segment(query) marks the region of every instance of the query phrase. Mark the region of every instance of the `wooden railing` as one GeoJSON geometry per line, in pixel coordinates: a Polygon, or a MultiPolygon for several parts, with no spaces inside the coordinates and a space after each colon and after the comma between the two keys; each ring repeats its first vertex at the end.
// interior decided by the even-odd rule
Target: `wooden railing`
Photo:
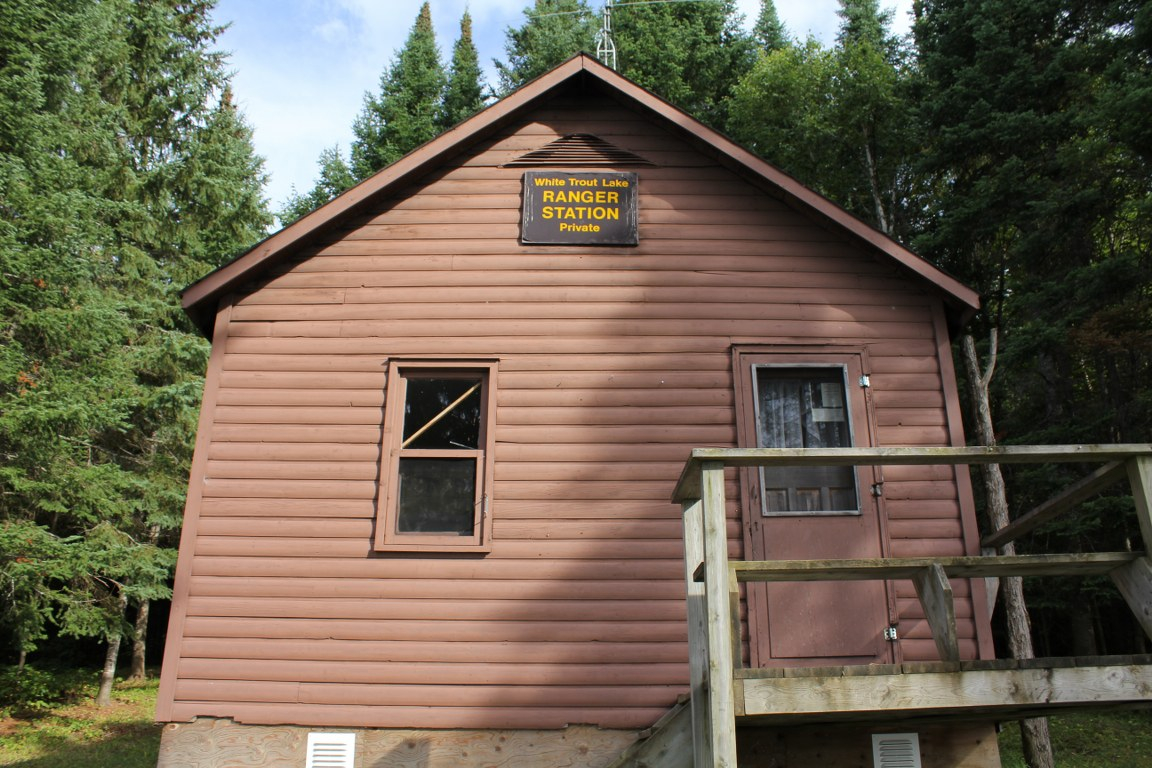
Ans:
{"type": "MultiPolygon", "coordinates": [[[[724,471],[730,467],[948,465],[1039,463],[1103,463],[1098,471],[984,539],[984,547],[1000,547],[1125,478],[1130,482],[1145,551],[1152,551],[1152,445],[1112,445],[835,449],[695,449],[686,464],[672,498],[683,505],[690,651],[694,765],[736,768],[735,717],[748,714],[743,700],[744,682],[733,675],[740,662],[739,583],[863,579],[910,579],[914,583],[940,655],[945,662],[959,662],[953,599],[948,578],[1089,574],[1110,574],[1147,634],[1152,637],[1152,561],[1141,552],[803,561],[727,561],[724,471]]],[[[1112,681],[1119,703],[1152,696],[1147,689],[1152,678],[1142,674],[1112,681]]],[[[1050,674],[1045,688],[1032,695],[1041,703],[1052,697],[1050,674]]],[[[941,700],[922,704],[921,713],[941,708],[941,700]]],[[[945,680],[938,695],[946,698],[955,687],[945,680]]],[[[1010,679],[1010,686],[1027,687],[1029,679],[1010,679]]],[[[982,699],[979,705],[991,708],[995,703],[982,699]]],[[[921,680],[923,690],[932,684],[921,680]]]]}

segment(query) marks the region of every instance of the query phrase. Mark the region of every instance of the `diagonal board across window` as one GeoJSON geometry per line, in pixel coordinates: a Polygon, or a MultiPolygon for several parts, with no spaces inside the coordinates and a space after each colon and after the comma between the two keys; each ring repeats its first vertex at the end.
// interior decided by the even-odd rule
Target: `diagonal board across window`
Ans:
{"type": "Polygon", "coordinates": [[[524,174],[521,237],[524,244],[591,245],[638,245],[637,173],[575,173],[556,171],[531,171],[524,174]]]}
{"type": "Polygon", "coordinates": [[[492,452],[496,362],[487,361],[393,361],[389,363],[385,412],[384,448],[382,455],[380,501],[381,513],[376,536],[376,549],[398,551],[451,550],[486,550],[490,539],[489,507],[493,465],[492,452]]]}

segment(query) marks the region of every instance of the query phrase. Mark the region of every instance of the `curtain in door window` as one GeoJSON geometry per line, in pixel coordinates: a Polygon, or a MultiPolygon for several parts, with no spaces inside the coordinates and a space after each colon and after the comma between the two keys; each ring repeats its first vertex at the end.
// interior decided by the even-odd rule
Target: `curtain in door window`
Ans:
{"type": "MultiPolygon", "coordinates": [[[[758,446],[775,448],[825,448],[850,447],[852,443],[845,395],[843,370],[839,368],[784,368],[758,365],[755,369],[758,413],[758,446]]],[[[761,472],[765,514],[858,512],[854,474],[850,467],[814,467],[810,468],[774,469],[766,468],[761,472]]]]}

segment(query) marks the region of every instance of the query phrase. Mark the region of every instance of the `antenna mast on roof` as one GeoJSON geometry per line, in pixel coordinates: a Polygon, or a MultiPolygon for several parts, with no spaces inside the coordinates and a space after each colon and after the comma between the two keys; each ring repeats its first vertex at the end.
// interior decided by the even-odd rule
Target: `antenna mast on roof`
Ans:
{"type": "Polygon", "coordinates": [[[611,35],[611,14],[614,0],[606,0],[602,15],[602,28],[597,32],[595,40],[597,45],[596,56],[600,62],[614,70],[617,68],[617,54],[616,47],[611,35]]]}
{"type": "MultiPolygon", "coordinates": [[[[615,70],[617,66],[617,49],[611,35],[612,31],[611,24],[612,8],[617,7],[648,5],[662,5],[676,3],[719,2],[719,0],[626,0],[616,5],[613,0],[605,0],[602,13],[602,28],[596,32],[595,38],[597,59],[607,66],[615,70]]],[[[560,11],[538,14],[526,10],[525,14],[532,20],[555,16],[580,15],[587,13],[586,9],[571,11],[560,11]]]]}

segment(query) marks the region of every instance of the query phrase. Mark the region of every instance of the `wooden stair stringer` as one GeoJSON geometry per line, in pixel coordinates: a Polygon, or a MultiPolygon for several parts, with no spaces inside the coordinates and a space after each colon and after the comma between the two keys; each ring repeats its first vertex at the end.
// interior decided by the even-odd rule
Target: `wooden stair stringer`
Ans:
{"type": "Polygon", "coordinates": [[[692,715],[689,696],[682,696],[675,705],[651,727],[641,732],[640,737],[606,768],[693,768],[692,715]]]}

